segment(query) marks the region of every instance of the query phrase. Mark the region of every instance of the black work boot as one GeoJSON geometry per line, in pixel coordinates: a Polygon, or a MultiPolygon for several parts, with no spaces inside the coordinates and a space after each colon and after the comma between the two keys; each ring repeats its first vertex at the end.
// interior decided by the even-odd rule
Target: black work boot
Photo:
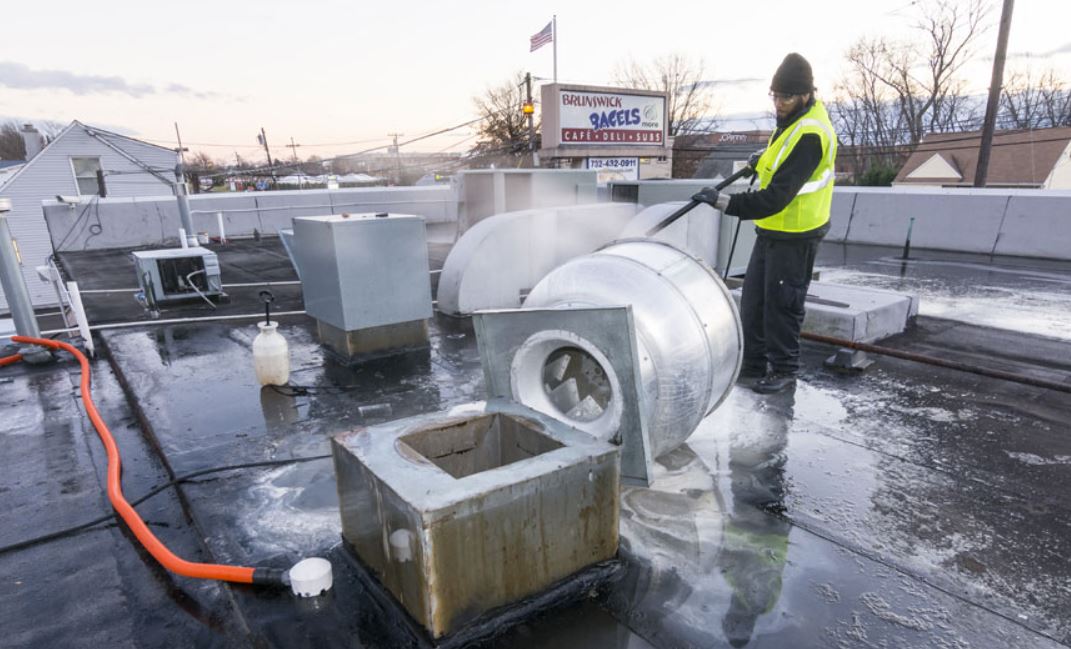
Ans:
{"type": "Polygon", "coordinates": [[[779,392],[795,385],[796,381],[796,375],[792,374],[777,372],[772,372],[755,382],[751,387],[752,390],[761,394],[773,394],[779,392]]]}
{"type": "Polygon", "coordinates": [[[750,367],[745,365],[741,367],[736,383],[749,386],[753,384],[757,381],[765,377],[767,373],[765,367],[750,367]]]}

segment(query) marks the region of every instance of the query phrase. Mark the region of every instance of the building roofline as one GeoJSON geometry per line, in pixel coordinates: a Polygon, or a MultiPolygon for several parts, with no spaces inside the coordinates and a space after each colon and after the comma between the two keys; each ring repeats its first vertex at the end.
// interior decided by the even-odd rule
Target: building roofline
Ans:
{"type": "MultiPolygon", "coordinates": [[[[174,153],[175,150],[125,136],[103,129],[85,124],[77,120],[73,120],[65,127],[34,156],[4,182],[0,186],[0,192],[11,185],[51,148],[54,144],[63,138],[71,130],[77,126],[89,133],[90,131],[110,137],[114,137],[174,153]]],[[[129,156],[137,157],[130,153],[125,152],[129,156]]],[[[119,146],[113,143],[113,147],[119,146]]]]}
{"type": "Polygon", "coordinates": [[[78,125],[85,129],[91,130],[100,134],[121,139],[139,144],[156,148],[171,153],[175,153],[174,149],[166,147],[135,138],[117,133],[95,126],[83,123],[74,119],[73,123],[78,125]]]}

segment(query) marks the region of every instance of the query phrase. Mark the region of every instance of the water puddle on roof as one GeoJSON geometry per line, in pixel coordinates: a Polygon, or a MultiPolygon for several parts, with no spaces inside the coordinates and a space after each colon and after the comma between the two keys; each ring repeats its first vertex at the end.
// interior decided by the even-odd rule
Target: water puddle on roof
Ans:
{"type": "Polygon", "coordinates": [[[822,282],[887,289],[918,295],[920,315],[1067,340],[1071,340],[1071,275],[1062,281],[1044,276],[996,275],[976,272],[972,275],[929,274],[912,267],[912,274],[901,277],[876,269],[868,270],[841,268],[820,268],[822,282]]]}

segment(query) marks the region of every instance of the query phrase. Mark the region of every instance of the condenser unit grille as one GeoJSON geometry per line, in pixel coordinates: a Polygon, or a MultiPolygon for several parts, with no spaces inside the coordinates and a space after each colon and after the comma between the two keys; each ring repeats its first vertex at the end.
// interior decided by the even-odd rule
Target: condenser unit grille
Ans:
{"type": "Polygon", "coordinates": [[[203,257],[183,257],[171,259],[158,259],[157,262],[161,285],[165,294],[172,295],[187,293],[195,294],[199,291],[204,294],[209,290],[203,257]]]}
{"type": "Polygon", "coordinates": [[[146,301],[161,302],[172,300],[203,299],[212,296],[223,296],[219,263],[216,254],[204,248],[169,249],[142,251],[134,251],[132,255],[138,275],[138,282],[146,301]]]}

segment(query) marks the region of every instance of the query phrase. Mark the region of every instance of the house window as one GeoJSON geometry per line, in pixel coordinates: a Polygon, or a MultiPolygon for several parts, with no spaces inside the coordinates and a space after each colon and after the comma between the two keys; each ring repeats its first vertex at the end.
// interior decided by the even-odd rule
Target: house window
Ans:
{"type": "Polygon", "coordinates": [[[96,195],[100,193],[100,188],[98,183],[97,172],[101,169],[99,157],[72,157],[71,159],[79,195],[96,195]]]}

